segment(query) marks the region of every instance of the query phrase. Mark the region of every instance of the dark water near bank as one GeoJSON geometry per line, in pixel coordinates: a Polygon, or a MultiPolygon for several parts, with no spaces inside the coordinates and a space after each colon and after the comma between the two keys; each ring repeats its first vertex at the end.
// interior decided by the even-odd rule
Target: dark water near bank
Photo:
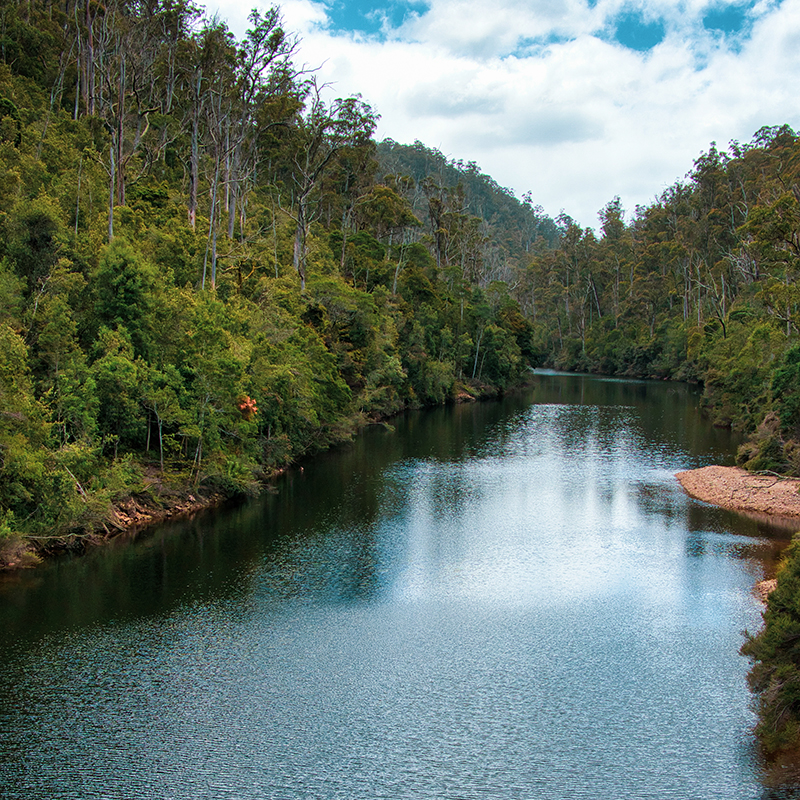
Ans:
{"type": "Polygon", "coordinates": [[[400,418],[395,433],[373,427],[351,445],[311,461],[279,482],[276,493],[246,505],[158,531],[130,545],[109,547],[81,559],[59,561],[0,584],[0,798],[349,799],[584,798],[725,800],[792,796],[762,788],[745,679],[748,663],[738,655],[742,629],[759,627],[760,609],[751,588],[770,566],[788,533],[688,500],[672,476],[680,469],[732,461],[735,441],[700,418],[694,393],[685,386],[541,375],[533,392],[497,402],[449,408],[400,418]]]}

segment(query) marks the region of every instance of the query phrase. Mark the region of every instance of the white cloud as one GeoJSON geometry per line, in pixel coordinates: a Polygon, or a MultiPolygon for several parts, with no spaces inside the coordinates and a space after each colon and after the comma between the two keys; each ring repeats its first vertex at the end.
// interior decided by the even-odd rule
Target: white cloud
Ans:
{"type": "MultiPolygon", "coordinates": [[[[454,158],[477,162],[483,170],[520,195],[527,190],[553,216],[563,209],[584,225],[597,226],[597,211],[616,194],[628,210],[649,201],[690,169],[693,161],[714,139],[723,147],[732,138],[747,142],[761,125],[800,124],[800,108],[794,96],[800,73],[800,0],[763,0],[749,12],[754,24],[748,38],[738,39],[703,30],[702,15],[718,3],[707,0],[649,0],[638,4],[653,19],[664,21],[666,38],[649,52],[635,52],[612,41],[618,13],[637,6],[629,0],[599,0],[592,9],[584,0],[498,0],[431,0],[431,9],[378,40],[328,29],[325,5],[308,0],[290,0],[282,5],[287,27],[302,35],[300,62],[321,67],[321,79],[332,83],[336,96],[360,93],[382,116],[377,135],[408,143],[418,139],[454,158]]],[[[227,4],[225,14],[237,35],[243,34],[249,4],[227,4]]]]}
{"type": "Polygon", "coordinates": [[[448,0],[433,3],[430,12],[407,23],[398,33],[401,37],[444,48],[452,52],[479,59],[508,55],[515,50],[520,39],[539,39],[554,36],[574,36],[583,32],[591,15],[584,3],[571,0],[561,3],[554,3],[549,0],[536,0],[529,2],[486,3],[479,0],[448,0]]]}

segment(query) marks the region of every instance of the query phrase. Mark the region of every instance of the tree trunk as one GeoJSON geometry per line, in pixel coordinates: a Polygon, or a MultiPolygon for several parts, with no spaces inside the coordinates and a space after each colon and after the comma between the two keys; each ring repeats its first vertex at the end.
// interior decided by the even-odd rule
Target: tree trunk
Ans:
{"type": "Polygon", "coordinates": [[[83,82],[85,97],[85,107],[87,115],[92,116],[95,112],[95,85],[94,46],[93,25],[94,17],[91,13],[90,9],[91,5],[91,0],[85,0],[85,22],[87,30],[87,34],[86,51],[84,61],[85,78],[83,82]]]}
{"type": "Polygon", "coordinates": [[[209,217],[209,231],[204,262],[202,286],[204,290],[206,277],[209,251],[209,247],[213,247],[212,256],[212,272],[211,283],[212,289],[215,289],[216,265],[216,217],[217,193],[219,178],[219,153],[217,156],[212,191],[211,205],[209,217]]]}
{"type": "Polygon", "coordinates": [[[163,476],[164,470],[163,440],[162,429],[162,421],[161,416],[157,414],[158,435],[159,439],[160,467],[161,473],[163,476]]]}
{"type": "Polygon", "coordinates": [[[193,230],[195,230],[198,199],[199,165],[199,95],[202,77],[202,72],[197,77],[195,89],[194,106],[192,112],[191,145],[189,179],[189,197],[188,214],[189,222],[193,230]]]}
{"type": "Polygon", "coordinates": [[[297,223],[295,235],[293,259],[295,268],[300,278],[301,284],[301,291],[305,291],[306,270],[305,272],[307,225],[306,220],[305,205],[307,193],[303,193],[298,198],[298,202],[297,223]]]}
{"type": "Polygon", "coordinates": [[[480,346],[483,334],[483,327],[479,332],[478,339],[476,345],[476,351],[472,375],[472,379],[475,379],[477,370],[478,362],[478,358],[480,350],[480,346]]]}
{"type": "Polygon", "coordinates": [[[117,133],[116,136],[117,155],[116,159],[117,169],[117,205],[124,206],[125,202],[124,157],[124,126],[125,104],[126,61],[124,53],[121,58],[118,89],[117,133]]]}
{"type": "Polygon", "coordinates": [[[294,266],[300,278],[301,284],[301,291],[305,289],[305,257],[304,253],[305,245],[305,237],[302,223],[298,220],[295,235],[293,256],[294,266]]]}
{"type": "Polygon", "coordinates": [[[110,161],[109,176],[110,183],[109,188],[108,226],[108,237],[109,243],[113,240],[114,232],[114,208],[115,188],[116,172],[114,143],[112,142],[109,148],[110,161]]]}

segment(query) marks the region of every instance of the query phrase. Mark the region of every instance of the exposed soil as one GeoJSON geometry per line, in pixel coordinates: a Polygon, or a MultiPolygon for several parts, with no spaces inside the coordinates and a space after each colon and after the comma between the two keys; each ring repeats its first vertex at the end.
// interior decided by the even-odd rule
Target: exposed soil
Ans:
{"type": "Polygon", "coordinates": [[[207,496],[196,494],[188,493],[184,495],[173,496],[166,504],[162,499],[162,505],[156,506],[133,496],[115,504],[113,516],[115,525],[123,530],[138,529],[170,519],[180,518],[190,516],[204,509],[218,505],[225,499],[221,494],[214,494],[207,496]]]}
{"type": "Polygon", "coordinates": [[[689,495],[705,502],[735,511],[741,511],[800,520],[800,478],[785,478],[775,475],[758,475],[738,467],[718,467],[714,466],[680,472],[675,476],[689,495]]]}
{"type": "Polygon", "coordinates": [[[152,480],[145,480],[150,490],[146,495],[126,497],[114,503],[105,519],[97,521],[90,530],[55,536],[49,540],[32,538],[29,542],[19,537],[0,542],[0,573],[36,566],[44,557],[66,552],[82,552],[93,546],[100,545],[125,533],[133,533],[165,521],[191,517],[201,511],[222,504],[227,498],[220,493],[202,494],[195,490],[169,491],[152,480]]]}

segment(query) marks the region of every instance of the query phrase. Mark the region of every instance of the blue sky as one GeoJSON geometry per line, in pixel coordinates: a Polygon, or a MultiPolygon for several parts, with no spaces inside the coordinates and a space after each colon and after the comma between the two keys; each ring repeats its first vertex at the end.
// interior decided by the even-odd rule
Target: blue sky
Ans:
{"type": "MultiPolygon", "coordinates": [[[[597,212],[617,194],[628,211],[649,202],[691,168],[693,161],[715,141],[722,147],[732,140],[748,141],[759,127],[786,123],[800,129],[800,103],[795,98],[800,79],[800,0],[749,0],[733,3],[716,0],[492,0],[394,0],[377,4],[363,0],[287,0],[281,4],[287,28],[298,33],[302,40],[299,62],[318,68],[336,96],[359,93],[382,115],[377,136],[408,143],[418,139],[452,157],[474,162],[521,197],[526,190],[553,216],[564,210],[586,226],[597,227],[597,212]]],[[[238,36],[244,32],[248,11],[260,0],[229,0],[222,8],[207,0],[209,10],[218,10],[238,36]]]]}
{"type": "Polygon", "coordinates": [[[360,0],[353,2],[346,0],[336,0],[325,5],[331,30],[346,34],[353,32],[374,36],[385,37],[384,30],[397,30],[413,15],[423,15],[431,9],[427,2],[408,2],[402,1],[377,4],[368,0],[360,0]]]}

